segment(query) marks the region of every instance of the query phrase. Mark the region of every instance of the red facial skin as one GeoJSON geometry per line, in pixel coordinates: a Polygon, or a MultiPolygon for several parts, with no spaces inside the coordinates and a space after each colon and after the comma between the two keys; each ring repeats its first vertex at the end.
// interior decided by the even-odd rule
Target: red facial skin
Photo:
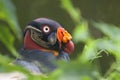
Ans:
{"type": "Polygon", "coordinates": [[[39,50],[43,49],[43,48],[33,41],[30,36],[30,32],[28,31],[27,30],[24,38],[24,48],[27,50],[39,50]]]}

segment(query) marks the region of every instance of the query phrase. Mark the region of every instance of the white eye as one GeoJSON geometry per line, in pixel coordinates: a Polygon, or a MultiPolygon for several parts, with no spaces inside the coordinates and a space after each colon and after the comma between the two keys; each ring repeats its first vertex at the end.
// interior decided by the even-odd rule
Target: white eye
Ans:
{"type": "Polygon", "coordinates": [[[43,29],[44,32],[46,33],[50,32],[50,27],[48,26],[44,26],[43,29]]]}

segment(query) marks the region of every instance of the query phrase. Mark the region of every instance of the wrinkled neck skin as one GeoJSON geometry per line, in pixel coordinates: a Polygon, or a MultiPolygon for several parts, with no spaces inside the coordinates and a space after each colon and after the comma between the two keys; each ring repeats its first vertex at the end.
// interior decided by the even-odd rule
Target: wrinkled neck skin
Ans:
{"type": "Polygon", "coordinates": [[[52,50],[47,49],[40,46],[32,40],[30,36],[30,32],[28,31],[27,31],[25,36],[24,39],[24,49],[27,50],[38,50],[46,52],[50,52],[51,53],[55,56],[58,56],[59,54],[59,52],[52,50]]]}
{"type": "Polygon", "coordinates": [[[32,40],[30,36],[30,32],[28,31],[27,31],[25,36],[24,39],[24,49],[27,50],[40,50],[45,49],[41,47],[32,40]]]}

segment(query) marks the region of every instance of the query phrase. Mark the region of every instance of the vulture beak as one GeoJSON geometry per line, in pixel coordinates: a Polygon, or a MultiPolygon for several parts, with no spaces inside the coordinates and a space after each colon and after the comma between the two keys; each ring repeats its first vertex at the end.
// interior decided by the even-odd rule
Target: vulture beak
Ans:
{"type": "Polygon", "coordinates": [[[59,42],[60,46],[59,47],[61,48],[63,43],[64,45],[65,43],[64,50],[64,51],[70,54],[71,53],[74,51],[74,43],[71,41],[72,37],[64,28],[60,27],[57,29],[57,38],[59,42]]]}
{"type": "Polygon", "coordinates": [[[52,45],[54,45],[55,44],[57,40],[56,39],[56,33],[54,32],[49,35],[51,36],[48,36],[48,42],[52,45]]]}

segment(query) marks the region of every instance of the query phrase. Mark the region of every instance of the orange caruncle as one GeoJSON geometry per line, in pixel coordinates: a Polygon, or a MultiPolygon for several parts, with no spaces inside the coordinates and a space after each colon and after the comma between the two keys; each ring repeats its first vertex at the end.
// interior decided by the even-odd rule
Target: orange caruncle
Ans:
{"type": "Polygon", "coordinates": [[[62,43],[60,42],[66,43],[72,39],[72,37],[65,29],[60,27],[59,29],[58,27],[57,33],[57,37],[59,42],[62,43]]]}

